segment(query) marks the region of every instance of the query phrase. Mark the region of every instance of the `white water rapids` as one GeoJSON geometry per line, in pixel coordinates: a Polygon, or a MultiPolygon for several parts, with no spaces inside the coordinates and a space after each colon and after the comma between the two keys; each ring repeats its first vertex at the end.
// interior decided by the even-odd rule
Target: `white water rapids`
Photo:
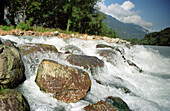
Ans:
{"type": "MultiPolygon", "coordinates": [[[[36,73],[38,68],[39,63],[44,59],[49,59],[54,60],[61,64],[70,66],[75,67],[70,64],[66,61],[64,56],[60,57],[55,53],[50,52],[44,53],[36,52],[22,57],[25,67],[25,74],[27,79],[18,88],[28,101],[32,111],[81,111],[83,107],[89,104],[95,103],[109,96],[114,96],[122,98],[128,105],[132,111],[170,111],[170,58],[167,58],[160,55],[159,52],[146,48],[142,46],[130,46],[130,48],[123,44],[110,44],[105,42],[101,40],[99,41],[72,39],[65,40],[61,38],[53,37],[48,38],[46,37],[27,37],[29,36],[21,37],[16,37],[8,35],[6,36],[0,36],[1,40],[10,40],[17,43],[16,46],[18,46],[27,43],[37,43],[54,45],[62,53],[62,47],[69,45],[74,45],[78,47],[87,55],[91,56],[95,56],[104,61],[105,66],[101,69],[97,69],[96,73],[93,77],[88,70],[92,83],[91,89],[88,93],[86,97],[80,100],[76,103],[64,103],[57,100],[53,98],[51,94],[47,94],[41,91],[35,82],[36,73]],[[135,67],[128,65],[123,59],[118,51],[114,59],[114,63],[108,62],[101,56],[96,52],[100,49],[95,48],[97,44],[105,44],[111,46],[118,46],[124,48],[124,55],[126,59],[134,62],[137,66],[144,71],[140,73],[135,67]],[[94,79],[101,81],[101,84],[97,83],[94,79]],[[124,88],[128,89],[129,91],[127,94],[124,88]]],[[[106,48],[110,51],[111,49],[106,48]]]]}

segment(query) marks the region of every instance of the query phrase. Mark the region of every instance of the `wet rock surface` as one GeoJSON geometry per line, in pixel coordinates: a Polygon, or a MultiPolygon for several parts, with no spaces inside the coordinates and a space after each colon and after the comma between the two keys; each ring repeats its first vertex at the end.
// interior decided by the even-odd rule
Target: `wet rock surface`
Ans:
{"type": "Polygon", "coordinates": [[[13,47],[9,47],[4,45],[0,45],[0,89],[9,88],[13,88],[20,84],[21,83],[25,80],[25,73],[24,75],[25,70],[24,65],[19,52],[17,49],[13,47]]]}
{"type": "Polygon", "coordinates": [[[80,55],[84,54],[82,50],[76,46],[74,45],[68,45],[66,46],[61,48],[60,50],[64,51],[64,53],[69,54],[76,54],[80,55]]]}
{"type": "Polygon", "coordinates": [[[107,49],[102,49],[104,50],[98,50],[97,53],[105,59],[106,59],[107,62],[112,62],[110,63],[116,64],[115,60],[117,59],[115,59],[117,54],[116,53],[115,51],[107,49]]]}
{"type": "Polygon", "coordinates": [[[67,57],[67,60],[70,64],[82,67],[86,69],[90,68],[90,70],[94,70],[92,69],[98,67],[103,67],[104,66],[104,62],[96,57],[94,56],[80,55],[72,55],[74,54],[70,55],[67,57]]]}
{"type": "Polygon", "coordinates": [[[135,67],[139,72],[142,72],[142,69],[137,66],[136,64],[129,60],[127,60],[127,63],[131,66],[135,67]]]}
{"type": "Polygon", "coordinates": [[[8,40],[6,41],[5,41],[4,45],[6,46],[13,47],[17,49],[17,47],[13,44],[15,43],[9,40],[8,40]]]}
{"type": "Polygon", "coordinates": [[[38,51],[39,52],[51,51],[52,52],[58,53],[58,51],[55,46],[46,44],[26,44],[28,45],[19,46],[20,52],[21,50],[22,55],[27,55],[38,51]]]}
{"type": "Polygon", "coordinates": [[[24,97],[20,92],[15,89],[2,89],[4,90],[0,90],[0,111],[30,111],[30,108],[28,103],[24,97]]]}
{"type": "Polygon", "coordinates": [[[117,97],[114,97],[110,96],[106,98],[105,101],[102,100],[94,104],[89,105],[85,107],[84,108],[85,111],[132,111],[128,106],[121,98],[117,97]]]}
{"type": "Polygon", "coordinates": [[[106,98],[105,102],[109,103],[117,109],[115,110],[122,111],[131,111],[131,110],[128,106],[121,98],[117,97],[108,96],[110,97],[106,98]]]}
{"type": "Polygon", "coordinates": [[[61,101],[68,103],[72,102],[76,102],[82,98],[86,96],[86,94],[90,88],[91,86],[91,81],[89,77],[88,73],[85,72],[81,70],[59,64],[57,62],[49,60],[43,60],[40,64],[38,70],[36,78],[36,80],[35,80],[37,84],[40,88],[42,90],[45,92],[51,93],[54,94],[54,97],[61,101]]]}
{"type": "Polygon", "coordinates": [[[116,111],[116,110],[112,105],[101,100],[102,101],[100,101],[95,104],[89,105],[85,107],[84,108],[85,111],[116,111]]]}

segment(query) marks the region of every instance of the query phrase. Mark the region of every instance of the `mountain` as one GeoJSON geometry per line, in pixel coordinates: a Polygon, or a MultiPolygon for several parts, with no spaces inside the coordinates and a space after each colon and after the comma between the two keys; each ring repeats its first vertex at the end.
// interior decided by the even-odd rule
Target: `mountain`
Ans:
{"type": "Polygon", "coordinates": [[[106,18],[104,21],[107,25],[108,27],[113,29],[119,36],[120,38],[127,39],[132,38],[136,38],[140,40],[146,35],[149,31],[138,25],[137,25],[130,23],[125,23],[121,22],[109,15],[106,15],[107,20],[106,18]]]}

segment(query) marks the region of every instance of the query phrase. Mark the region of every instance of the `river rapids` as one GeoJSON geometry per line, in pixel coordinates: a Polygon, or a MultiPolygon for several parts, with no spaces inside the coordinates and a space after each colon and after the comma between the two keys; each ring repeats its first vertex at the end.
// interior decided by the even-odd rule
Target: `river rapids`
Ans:
{"type": "MultiPolygon", "coordinates": [[[[27,99],[31,109],[31,111],[80,111],[86,106],[90,104],[96,103],[101,100],[109,96],[113,96],[122,98],[128,105],[132,111],[166,111],[170,110],[170,58],[162,56],[159,52],[154,50],[150,48],[146,48],[143,46],[138,45],[132,46],[123,44],[107,43],[102,40],[83,40],[75,38],[69,39],[64,39],[56,37],[35,37],[25,36],[17,37],[9,35],[5,36],[0,36],[3,41],[9,40],[14,42],[16,46],[20,46],[29,43],[37,43],[54,45],[60,52],[64,52],[63,48],[66,46],[71,45],[77,46],[85,55],[91,56],[95,56],[104,61],[104,68],[97,68],[93,76],[90,71],[77,66],[73,66],[66,61],[64,56],[59,56],[53,52],[48,52],[44,53],[40,52],[36,52],[22,57],[23,63],[24,61],[26,79],[24,83],[18,86],[17,88],[27,99]],[[74,67],[77,67],[84,70],[89,73],[92,84],[90,92],[88,92],[86,97],[80,100],[76,103],[64,103],[53,98],[51,94],[47,94],[41,91],[35,82],[35,78],[37,73],[38,66],[43,59],[47,59],[54,60],[61,64],[74,67]],[[97,53],[102,49],[96,47],[97,44],[105,44],[114,47],[118,47],[122,50],[123,54],[126,59],[131,61],[137,65],[143,71],[141,72],[135,67],[128,64],[122,57],[121,53],[117,51],[114,57],[110,57],[108,61],[97,53]]],[[[107,50],[113,50],[108,48],[104,48],[107,50]]]]}

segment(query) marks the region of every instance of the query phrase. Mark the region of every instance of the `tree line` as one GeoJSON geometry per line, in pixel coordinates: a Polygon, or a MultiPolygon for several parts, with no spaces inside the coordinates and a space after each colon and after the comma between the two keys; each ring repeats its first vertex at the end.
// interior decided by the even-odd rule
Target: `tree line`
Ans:
{"type": "Polygon", "coordinates": [[[142,40],[134,39],[129,39],[130,42],[131,40],[132,44],[150,45],[155,45],[166,46],[170,46],[170,27],[168,28],[167,28],[159,32],[151,32],[153,33],[146,34],[142,40]]]}
{"type": "Polygon", "coordinates": [[[4,13],[5,9],[7,11],[7,15],[6,16],[8,19],[10,24],[8,25],[16,25],[15,23],[15,19],[18,15],[22,16],[22,22],[26,24],[27,23],[29,23],[29,25],[33,26],[33,25],[46,27],[51,28],[59,28],[63,30],[69,31],[73,31],[81,33],[86,33],[92,35],[100,35],[104,36],[105,35],[111,37],[118,37],[118,36],[114,30],[108,28],[106,24],[102,21],[106,18],[104,14],[98,11],[99,7],[98,8],[96,4],[100,1],[98,0],[0,0],[0,24],[3,25],[7,23],[4,19],[4,13]]]}

